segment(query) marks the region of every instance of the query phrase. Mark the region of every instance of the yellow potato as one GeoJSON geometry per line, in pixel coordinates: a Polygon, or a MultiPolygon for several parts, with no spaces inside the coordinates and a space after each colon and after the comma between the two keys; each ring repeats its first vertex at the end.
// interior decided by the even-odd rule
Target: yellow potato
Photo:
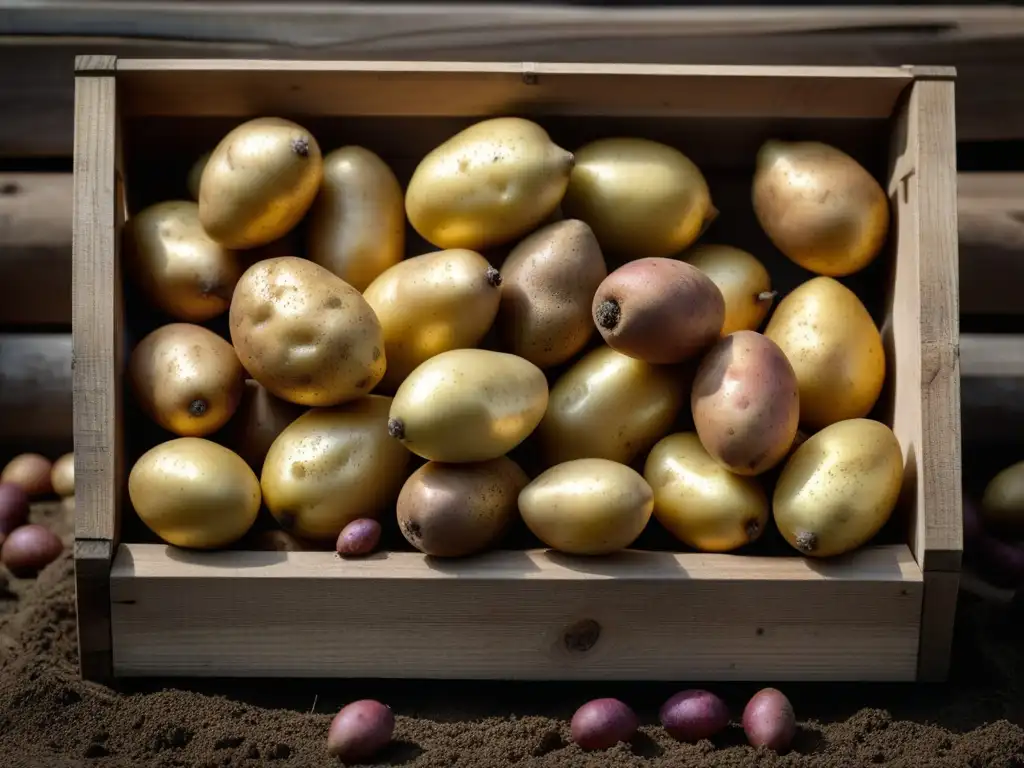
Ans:
{"type": "Polygon", "coordinates": [[[354,399],[371,391],[383,377],[387,363],[381,326],[373,311],[360,293],[325,268],[297,256],[265,259],[247,269],[236,286],[229,313],[231,340],[246,371],[271,393],[283,399],[305,406],[330,406],[354,399]]]}
{"type": "Polygon", "coordinates": [[[296,226],[311,206],[319,190],[323,173],[323,163],[320,149],[314,137],[304,128],[291,121],[274,117],[263,117],[247,121],[230,131],[213,150],[202,172],[198,200],[200,221],[210,237],[228,248],[246,249],[264,245],[283,236],[296,226]]]}
{"type": "Polygon", "coordinates": [[[762,263],[750,253],[732,246],[707,244],[694,246],[684,254],[686,261],[706,274],[719,289],[725,301],[725,319],[720,333],[723,337],[740,330],[758,330],[771,307],[776,294],[772,289],[769,273],[762,263]]]}
{"type": "Polygon", "coordinates": [[[903,478],[903,458],[899,442],[889,427],[877,421],[865,419],[849,419],[832,424],[811,436],[788,459],[777,481],[773,499],[773,513],[776,524],[786,541],[806,556],[823,557],[839,555],[861,547],[877,534],[889,519],[898,500],[903,478]]]}
{"type": "Polygon", "coordinates": [[[53,489],[60,497],[65,498],[73,496],[75,491],[74,478],[74,453],[66,453],[60,457],[53,463],[50,476],[53,489]]]}
{"type": "Polygon", "coordinates": [[[478,349],[459,349],[444,352],[429,359],[413,371],[398,388],[390,410],[389,432],[411,451],[428,460],[460,463],[492,460],[506,454],[528,437],[543,417],[548,401],[548,386],[543,372],[525,359],[505,353],[478,349]]]}
{"type": "Polygon", "coordinates": [[[142,339],[132,352],[128,365],[128,379],[140,408],[161,427],[177,435],[198,437],[211,434],[225,425],[235,412],[241,399],[244,383],[244,371],[232,346],[220,336],[201,326],[184,323],[173,323],[158,328],[142,339]]]}
{"type": "Polygon", "coordinates": [[[129,275],[148,300],[160,310],[178,320],[201,323],[220,315],[228,309],[233,290],[243,270],[242,261],[238,253],[219,244],[206,233],[199,221],[199,207],[195,202],[172,200],[151,205],[128,219],[123,230],[124,262],[129,275]]]}
{"type": "Polygon", "coordinates": [[[644,476],[654,492],[654,517],[674,536],[687,545],[706,552],[728,552],[757,540],[763,532],[768,520],[769,506],[766,494],[756,480],[731,473],[707,453],[695,431],[674,434],[660,440],[652,449],[645,463],[644,476]]]}
{"type": "Polygon", "coordinates": [[[382,325],[388,367],[380,384],[384,392],[394,392],[404,379],[422,362],[444,351],[473,347],[480,343],[494,322],[501,297],[502,276],[479,252],[463,249],[447,249],[407,259],[391,267],[373,281],[362,294],[382,325]]]}
{"type": "Polygon", "coordinates": [[[572,154],[556,145],[544,129],[528,119],[503,117],[480,121],[454,135],[425,156],[415,170],[407,187],[405,205],[409,222],[423,238],[438,248],[461,248],[481,250],[506,243],[526,235],[554,212],[565,192],[573,162],[572,154]]]}
{"type": "Polygon", "coordinates": [[[252,378],[245,382],[242,399],[234,415],[225,429],[222,443],[242,457],[258,473],[272,443],[281,432],[308,409],[275,396],[252,378]]]}
{"type": "Polygon", "coordinates": [[[212,149],[200,155],[189,169],[186,180],[186,186],[189,194],[192,200],[198,201],[199,197],[199,191],[202,174],[207,164],[212,153],[212,149]]]}
{"type": "Polygon", "coordinates": [[[988,482],[983,495],[980,511],[981,517],[985,524],[997,532],[1015,535],[1019,535],[1024,529],[1024,461],[1010,465],[999,472],[988,482]]]}
{"type": "Polygon", "coordinates": [[[213,549],[225,547],[239,540],[249,531],[256,519],[261,499],[259,483],[253,471],[237,454],[212,441],[194,437],[183,437],[159,444],[142,455],[131,469],[128,482],[129,497],[136,512],[144,524],[165,542],[182,548],[213,549]]]}
{"type": "Polygon", "coordinates": [[[328,269],[362,292],[378,275],[403,259],[405,239],[405,216],[403,191],[393,171],[379,156],[367,149],[357,146],[345,146],[331,152],[324,159],[324,172],[319,194],[311,209],[308,238],[308,258],[328,269]]]}
{"type": "Polygon", "coordinates": [[[604,459],[579,459],[555,465],[535,478],[519,495],[518,504],[521,516],[530,531],[547,546],[564,553],[578,555],[599,555],[612,553],[629,547],[644,530],[652,514],[654,498],[652,489],[639,473],[625,465],[604,459]]]}
{"type": "Polygon", "coordinates": [[[706,181],[698,167],[681,152],[662,143],[646,139],[621,137],[596,140],[580,148],[561,207],[567,217],[581,219],[591,226],[610,265],[617,266],[625,261],[647,257],[670,257],[690,246],[717,215],[706,181]]]}
{"type": "Polygon", "coordinates": [[[880,184],[857,161],[837,148],[818,142],[769,140],[763,144],[757,156],[752,195],[753,207],[762,228],[778,249],[795,263],[814,273],[836,277],[849,275],[864,268],[876,258],[885,242],[890,222],[889,201],[880,184]]]}
{"type": "Polygon", "coordinates": [[[589,351],[559,377],[552,388],[544,417],[537,429],[537,436],[545,466],[582,458],[599,458],[629,464],[669,431],[686,401],[689,379],[686,371],[674,367],[653,365],[618,352],[605,345],[589,351]]]}
{"type": "Polygon", "coordinates": [[[765,336],[776,343],[792,364],[799,385],[800,425],[814,430],[842,420],[863,417],[869,413],[880,396],[886,375],[886,361],[880,333],[867,310],[855,294],[839,282],[829,277],[816,277],[800,285],[779,302],[764,332],[765,336]]]}
{"type": "Polygon", "coordinates": [[[265,504],[284,530],[300,539],[332,543],[347,523],[359,518],[377,518],[388,505],[394,503],[405,479],[410,457],[409,451],[388,435],[388,413],[392,399],[379,395],[369,395],[337,407],[311,409],[283,430],[274,441],[262,466],[261,485],[265,504]]]}
{"type": "Polygon", "coordinates": [[[504,456],[487,462],[455,464],[428,462],[413,473],[405,483],[397,500],[396,513],[400,530],[409,543],[425,554],[437,557],[464,557],[491,548],[507,530],[517,514],[518,493],[529,483],[529,478],[515,462],[504,456]]]}
{"type": "Polygon", "coordinates": [[[54,491],[51,478],[53,465],[49,459],[37,453],[23,453],[17,455],[8,462],[0,473],[0,483],[9,483],[20,486],[25,493],[31,498],[49,495],[54,491]]]}
{"type": "Polygon", "coordinates": [[[604,258],[590,227],[580,220],[558,220],[539,229],[518,243],[504,260],[501,269],[502,284],[501,299],[497,322],[504,348],[543,368],[562,364],[583,350],[595,330],[591,314],[592,298],[607,274],[604,258]]]}

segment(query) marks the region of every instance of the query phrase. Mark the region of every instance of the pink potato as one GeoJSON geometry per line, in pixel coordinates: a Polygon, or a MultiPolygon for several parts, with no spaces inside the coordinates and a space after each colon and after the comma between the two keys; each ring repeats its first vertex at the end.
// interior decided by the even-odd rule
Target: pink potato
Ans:
{"type": "Polygon", "coordinates": [[[787,752],[796,733],[796,724],[794,710],[788,698],[775,688],[766,688],[757,692],[749,701],[744,710],[742,721],[744,731],[750,744],[755,747],[764,747],[779,752],[787,752]]]}
{"type": "Polygon", "coordinates": [[[46,527],[36,524],[28,524],[20,527],[8,534],[0,550],[0,560],[15,576],[26,577],[33,576],[57,558],[63,550],[63,544],[60,538],[46,527]]]}
{"type": "Polygon", "coordinates": [[[332,720],[328,734],[327,745],[328,753],[346,763],[363,762],[374,756],[390,742],[394,730],[395,722],[393,714],[387,706],[375,700],[365,699],[353,702],[342,708],[332,720]]]}
{"type": "Polygon", "coordinates": [[[590,701],[582,705],[575,713],[571,722],[572,741],[585,750],[599,750],[608,749],[621,742],[629,741],[636,733],[639,727],[638,717],[625,703],[613,698],[603,698],[590,701]]]}
{"type": "Polygon", "coordinates": [[[684,690],[668,699],[660,709],[660,720],[666,731],[676,740],[691,743],[710,738],[722,731],[728,726],[730,715],[728,708],[721,698],[710,692],[703,690],[684,690]]]}

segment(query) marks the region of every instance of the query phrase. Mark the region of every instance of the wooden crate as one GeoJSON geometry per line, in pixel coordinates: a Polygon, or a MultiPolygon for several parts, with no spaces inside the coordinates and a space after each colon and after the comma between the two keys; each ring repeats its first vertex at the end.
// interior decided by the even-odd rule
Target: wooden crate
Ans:
{"type": "Polygon", "coordinates": [[[826,68],[505,63],[132,60],[87,55],[76,62],[73,312],[77,515],[75,548],[82,672],[88,678],[155,675],[581,679],[906,680],[943,678],[948,660],[961,554],[956,175],[952,70],[914,67],[826,68]],[[476,118],[511,113],[534,117],[570,149],[595,136],[624,132],[663,139],[683,148],[704,169],[730,241],[770,257],[775,285],[785,291],[807,277],[768,246],[749,207],[752,156],[763,139],[775,135],[824,139],[851,151],[887,184],[894,215],[889,256],[854,279],[883,329],[891,375],[876,416],[892,424],[906,455],[906,489],[888,537],[844,558],[821,562],[786,556],[745,556],[637,550],[602,559],[573,559],[539,551],[501,551],[461,561],[437,563],[411,552],[387,552],[353,563],[324,552],[186,552],[143,540],[126,495],[126,471],[145,445],[144,430],[121,388],[125,353],[145,328],[127,304],[118,263],[119,231],[129,210],[182,192],[187,162],[242,119],[267,113],[293,117],[312,130],[326,150],[345,142],[364,143],[386,158],[403,181],[426,150],[476,118]]]}

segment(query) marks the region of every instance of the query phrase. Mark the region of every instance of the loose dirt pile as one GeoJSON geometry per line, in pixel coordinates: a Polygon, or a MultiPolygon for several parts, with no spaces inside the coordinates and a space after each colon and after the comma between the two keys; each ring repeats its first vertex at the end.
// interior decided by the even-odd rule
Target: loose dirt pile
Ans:
{"type": "MultiPolygon", "coordinates": [[[[341,705],[356,698],[375,697],[390,705],[398,716],[394,743],[378,758],[381,765],[499,768],[503,766],[672,766],[676,768],[745,768],[749,766],[874,766],[998,768],[1024,765],[1024,656],[1019,640],[1024,623],[1016,613],[966,597],[961,604],[953,682],[943,686],[847,685],[785,686],[802,723],[794,751],[784,756],[748,748],[735,724],[717,744],[677,745],[657,725],[657,708],[679,685],[346,682],[328,681],[294,684],[225,681],[183,686],[180,681],[137,684],[116,691],[78,681],[76,667],[73,564],[67,553],[33,581],[14,580],[0,570],[0,762],[5,768],[66,766],[206,768],[261,765],[309,768],[340,765],[325,754],[325,739],[330,718],[341,705]],[[588,697],[616,695],[634,706],[645,725],[633,744],[589,755],[569,743],[568,717],[588,697]]],[[[738,713],[755,686],[713,686],[738,713]]],[[[69,524],[59,509],[34,510],[34,521],[50,524],[68,539],[69,524]]]]}

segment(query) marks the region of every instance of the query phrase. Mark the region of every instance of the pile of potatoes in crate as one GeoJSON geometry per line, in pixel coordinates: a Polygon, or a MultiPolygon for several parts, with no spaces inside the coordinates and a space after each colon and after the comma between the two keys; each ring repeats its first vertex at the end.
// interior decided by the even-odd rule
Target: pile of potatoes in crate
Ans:
{"type": "Polygon", "coordinates": [[[336,546],[340,554],[366,554],[379,545],[381,515],[396,515],[399,530],[417,550],[438,557],[461,557],[495,548],[518,517],[544,545],[567,554],[602,555],[630,547],[654,518],[685,547],[727,553],[759,539],[772,517],[785,540],[804,555],[828,558],[872,540],[894,511],[902,480],[902,450],[889,426],[868,418],[883,388],[886,365],[880,333],[860,298],[836,279],[862,270],[881,253],[889,231],[889,201],[877,181],[854,158],[823,142],[767,140],[757,154],[750,199],[763,232],[786,257],[815,275],[780,299],[762,262],[743,249],[695,242],[717,214],[701,169],[675,147],[639,137],[602,138],[568,152],[533,120],[510,117],[479,120],[420,158],[404,190],[392,168],[369,147],[343,146],[323,155],[315,136],[294,121],[266,117],[237,125],[187,173],[195,199],[156,202],[128,219],[123,252],[132,287],[169,320],[143,338],[131,353],[128,376],[136,402],[151,419],[177,437],[153,446],[130,469],[129,498],[144,524],[172,546],[209,549],[233,546],[252,528],[262,504],[276,520],[282,548],[336,546]],[[436,251],[408,254],[407,223],[436,251]],[[231,343],[202,324],[227,312],[231,343]],[[296,230],[304,233],[304,257],[279,247],[296,230]]]}

